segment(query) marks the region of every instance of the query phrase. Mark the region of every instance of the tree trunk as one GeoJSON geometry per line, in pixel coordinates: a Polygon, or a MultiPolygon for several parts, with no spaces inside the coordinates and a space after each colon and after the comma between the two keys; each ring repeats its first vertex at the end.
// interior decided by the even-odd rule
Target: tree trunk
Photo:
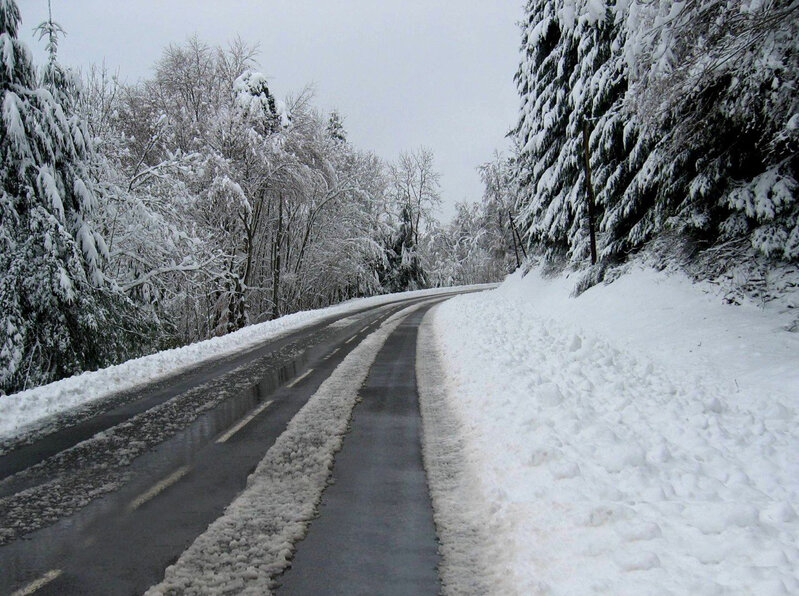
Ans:
{"type": "Polygon", "coordinates": [[[521,249],[525,260],[527,259],[526,249],[525,248],[519,233],[516,227],[510,212],[508,209],[508,215],[512,230],[515,235],[516,240],[518,241],[518,245],[521,249]]]}
{"type": "Polygon", "coordinates": [[[277,227],[273,243],[272,262],[272,307],[271,318],[275,319],[280,316],[279,301],[280,278],[281,266],[281,251],[283,228],[283,203],[282,196],[278,198],[278,210],[277,227]]]}
{"type": "Polygon", "coordinates": [[[589,156],[589,133],[587,120],[584,120],[583,126],[584,162],[588,207],[589,232],[590,238],[591,264],[595,265],[597,261],[597,255],[595,229],[595,224],[594,203],[595,201],[591,178],[591,172],[589,156]]]}
{"type": "Polygon", "coordinates": [[[517,269],[519,268],[521,264],[519,254],[513,222],[509,211],[508,216],[509,220],[511,235],[512,235],[514,251],[516,259],[517,269]]]}

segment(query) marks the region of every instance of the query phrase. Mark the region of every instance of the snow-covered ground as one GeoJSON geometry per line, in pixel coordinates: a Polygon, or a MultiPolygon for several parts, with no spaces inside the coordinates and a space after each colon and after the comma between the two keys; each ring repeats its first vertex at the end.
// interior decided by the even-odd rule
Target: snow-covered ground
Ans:
{"type": "Polygon", "coordinates": [[[37,425],[46,419],[70,409],[101,399],[122,391],[130,390],[175,374],[202,363],[248,350],[268,340],[319,322],[325,318],[348,313],[364,308],[383,305],[403,299],[450,292],[455,288],[441,288],[351,300],[336,306],[291,314],[275,320],[249,326],[234,333],[170,350],[160,352],[99,370],[85,373],[46,385],[7,396],[0,396],[0,439],[14,435],[26,428],[37,425]]]}
{"type": "Polygon", "coordinates": [[[731,306],[680,275],[638,268],[611,284],[594,287],[577,298],[570,298],[575,278],[543,279],[538,272],[512,276],[496,291],[454,298],[432,312],[433,335],[447,377],[446,408],[456,419],[462,463],[455,482],[439,483],[435,508],[462,508],[442,518],[472,520],[478,553],[459,554],[455,565],[477,555],[519,593],[710,594],[728,593],[771,594],[799,593],[799,334],[787,331],[791,313],[763,310],[753,305],[731,306]]]}

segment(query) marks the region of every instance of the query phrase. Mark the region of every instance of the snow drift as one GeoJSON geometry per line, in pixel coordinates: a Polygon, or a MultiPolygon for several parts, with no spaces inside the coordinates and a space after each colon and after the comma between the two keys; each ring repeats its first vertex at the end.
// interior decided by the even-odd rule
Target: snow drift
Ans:
{"type": "Polygon", "coordinates": [[[612,284],[593,288],[572,299],[573,278],[544,279],[539,272],[511,276],[498,290],[450,299],[432,314],[439,355],[446,373],[448,409],[457,418],[464,482],[449,487],[451,495],[437,501],[436,507],[462,505],[461,519],[485,519],[482,528],[491,528],[488,548],[476,554],[501,569],[519,593],[715,594],[728,592],[765,594],[799,592],[799,522],[796,514],[799,501],[799,336],[786,330],[791,314],[724,304],[683,277],[639,268],[612,284]]]}

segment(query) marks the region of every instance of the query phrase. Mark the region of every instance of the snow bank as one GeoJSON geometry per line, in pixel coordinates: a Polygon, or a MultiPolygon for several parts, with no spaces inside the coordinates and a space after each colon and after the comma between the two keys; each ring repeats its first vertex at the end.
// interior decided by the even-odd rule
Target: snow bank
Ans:
{"type": "Polygon", "coordinates": [[[343,304],[316,310],[299,312],[271,321],[246,327],[236,332],[179,348],[160,352],[99,370],[81,374],[46,385],[7,396],[0,396],[0,439],[11,436],[54,415],[122,391],[127,391],[175,374],[203,363],[250,349],[266,341],[321,321],[325,318],[343,314],[369,307],[383,305],[403,299],[445,293],[457,288],[440,288],[351,300],[343,304]]]}
{"type": "Polygon", "coordinates": [[[374,333],[361,342],[344,360],[292,420],[249,478],[247,487],[226,510],[181,556],[176,564],[167,568],[164,581],[148,590],[147,595],[195,593],[265,594],[270,592],[274,579],[287,565],[295,543],[304,536],[307,524],[312,519],[333,465],[334,453],[339,450],[360,389],[378,352],[390,334],[409,313],[422,305],[414,305],[392,316],[374,333]]]}
{"type": "Polygon", "coordinates": [[[433,505],[436,530],[439,541],[440,562],[438,570],[444,594],[470,594],[513,593],[512,568],[508,550],[492,548],[491,536],[502,529],[491,526],[495,520],[486,509],[488,505],[479,491],[474,469],[466,463],[464,436],[458,416],[453,415],[440,374],[442,368],[434,340],[431,318],[436,306],[423,319],[418,335],[416,369],[420,408],[423,424],[423,458],[433,505]]]}
{"type": "Polygon", "coordinates": [[[451,487],[449,502],[459,504],[459,491],[465,495],[463,516],[486,516],[490,528],[489,564],[502,564],[496,553],[507,552],[509,571],[518,593],[716,594],[727,593],[779,594],[799,591],[799,419],[799,335],[785,331],[790,315],[744,306],[724,305],[682,277],[639,268],[610,285],[594,287],[577,298],[569,298],[574,279],[545,280],[536,272],[511,278],[496,291],[451,299],[437,310],[433,320],[438,349],[446,370],[448,402],[462,436],[462,464],[472,485],[451,487]]]}

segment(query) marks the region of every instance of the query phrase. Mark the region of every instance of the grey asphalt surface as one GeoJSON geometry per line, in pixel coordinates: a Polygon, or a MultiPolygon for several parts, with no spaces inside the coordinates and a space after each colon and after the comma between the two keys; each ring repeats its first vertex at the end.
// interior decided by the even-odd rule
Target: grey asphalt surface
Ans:
{"type": "Polygon", "coordinates": [[[406,318],[388,339],[376,358],[361,393],[362,402],[355,406],[350,433],[345,437],[341,451],[336,456],[331,485],[326,488],[317,519],[312,521],[305,539],[298,544],[291,568],[278,579],[281,586],[276,593],[287,595],[418,595],[439,593],[440,587],[437,571],[438,557],[432,506],[422,461],[420,417],[415,372],[417,328],[428,307],[424,307],[406,318]]]}
{"type": "MultiPolygon", "coordinates": [[[[363,338],[392,313],[420,299],[352,314],[359,320],[349,325],[330,329],[331,319],[279,341],[289,343],[272,352],[268,344],[252,351],[246,363],[225,361],[208,370],[196,370],[175,376],[174,387],[165,381],[155,388],[156,395],[141,394],[142,402],[163,402],[190,385],[202,388],[209,375],[218,374],[216,385],[225,385],[226,375],[238,376],[231,395],[188,425],[128,464],[123,482],[109,492],[90,496],[86,504],[71,495],[56,495],[56,500],[77,502],[71,515],[59,517],[37,530],[20,534],[0,547],[0,594],[8,594],[57,569],[60,575],[42,586],[36,594],[140,594],[163,577],[163,571],[214,520],[244,487],[248,476],[291,419],[357,342],[345,341],[354,336],[363,338]],[[273,403],[225,443],[217,443],[216,438],[267,399],[273,403]],[[132,504],[157,482],[180,472],[181,479],[134,508],[132,504]],[[254,375],[248,384],[240,379],[263,365],[269,371],[254,375]],[[286,383],[312,369],[311,373],[289,388],[286,383]],[[238,363],[243,367],[229,372],[238,363]]],[[[372,470],[384,464],[394,478],[393,489],[370,493],[368,500],[387,499],[390,504],[406,482],[414,504],[396,518],[409,532],[395,534],[407,552],[395,552],[396,561],[415,570],[403,581],[420,582],[412,593],[437,592],[435,537],[418,442],[418,426],[413,369],[415,326],[406,322],[390,337],[373,370],[364,398],[387,411],[374,418],[373,440],[389,432],[386,415],[402,401],[406,409],[388,417],[403,423],[391,432],[411,449],[397,452],[386,443],[382,459],[364,456],[372,470]],[[405,372],[378,372],[395,359],[405,372]],[[425,519],[417,529],[411,519],[425,519]],[[384,391],[386,385],[396,384],[396,390],[384,391]],[[425,543],[420,549],[411,542],[425,543]]],[[[47,492],[47,480],[36,475],[47,473],[58,479],[68,478],[80,470],[59,469],[61,453],[29,468],[0,480],[0,534],[7,525],[2,506],[16,502],[16,515],[27,510],[24,495],[35,490],[47,492]]],[[[91,445],[91,441],[80,442],[88,426],[77,421],[76,436],[58,439],[66,444],[91,445]]],[[[365,428],[344,441],[357,437],[351,452],[363,451],[369,436],[365,428]]],[[[141,404],[112,404],[100,417],[120,406],[136,412],[141,404]]],[[[378,521],[389,506],[377,506],[371,512],[378,521]]],[[[365,412],[355,420],[367,420],[370,406],[358,405],[356,410],[365,412]]],[[[115,414],[105,417],[103,425],[116,422],[115,414]]],[[[11,451],[0,456],[0,461],[15,452],[11,451]]],[[[21,465],[12,461],[7,470],[21,465]]],[[[38,453],[53,450],[52,444],[38,453]]]]}
{"type": "MultiPolygon", "coordinates": [[[[46,428],[29,438],[0,440],[0,481],[32,466],[135,415],[172,398],[187,390],[233,370],[245,363],[266,355],[272,354],[293,343],[302,342],[312,343],[317,335],[334,320],[341,317],[331,317],[321,322],[309,326],[289,335],[270,340],[261,345],[158,380],[142,388],[123,392],[65,413],[57,422],[57,428],[46,428]]],[[[373,309],[364,309],[347,314],[350,317],[373,309]]]]}

